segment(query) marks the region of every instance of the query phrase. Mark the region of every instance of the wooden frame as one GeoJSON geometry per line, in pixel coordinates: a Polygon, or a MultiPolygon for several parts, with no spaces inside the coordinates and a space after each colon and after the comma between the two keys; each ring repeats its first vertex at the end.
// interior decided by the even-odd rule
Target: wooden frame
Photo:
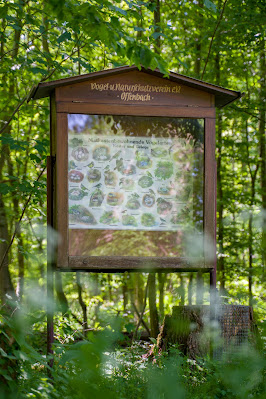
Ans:
{"type": "Polygon", "coordinates": [[[172,270],[210,272],[211,276],[211,284],[215,286],[216,276],[216,173],[215,150],[215,106],[222,107],[240,97],[241,93],[222,88],[171,72],[168,80],[159,71],[143,70],[139,71],[136,67],[123,67],[108,71],[104,71],[42,84],[32,92],[32,98],[38,98],[49,95],[51,99],[51,146],[53,186],[52,204],[53,224],[61,237],[57,253],[56,268],[60,270],[77,270],[114,272],[135,271],[168,271],[172,270]],[[68,123],[67,114],[115,115],[140,116],[154,116],[199,119],[204,119],[204,201],[203,208],[204,254],[202,259],[192,259],[177,257],[145,257],[121,256],[68,256],[68,183],[67,179],[68,169],[68,123]],[[158,85],[155,94],[151,94],[149,104],[138,101],[124,102],[121,95],[115,91],[99,92],[91,89],[101,82],[103,90],[106,85],[140,84],[158,85]],[[168,93],[156,93],[163,90],[168,93]],[[172,94],[177,92],[181,95],[172,94]]]}
{"type": "MultiPolygon", "coordinates": [[[[141,68],[140,72],[136,66],[116,68],[108,71],[102,71],[52,82],[41,83],[33,89],[29,97],[35,99],[50,96],[51,119],[50,124],[50,155],[47,159],[47,224],[56,229],[61,237],[55,260],[48,260],[47,267],[47,289],[48,297],[52,300],[54,293],[54,283],[53,272],[57,269],[61,271],[75,271],[80,270],[98,272],[151,271],[195,271],[201,273],[210,272],[210,284],[211,288],[216,288],[216,174],[215,149],[215,106],[222,107],[241,97],[241,93],[223,88],[175,73],[170,73],[167,81],[160,71],[141,68]],[[204,197],[203,220],[204,242],[204,259],[199,259],[156,257],[108,256],[101,257],[91,256],[68,256],[68,190],[68,183],[67,179],[68,169],[68,124],[67,117],[69,113],[115,115],[153,116],[204,119],[204,197]],[[127,79],[131,76],[138,82],[154,82],[156,79],[168,83],[174,93],[177,84],[184,88],[188,88],[189,95],[178,97],[171,95],[166,95],[166,100],[161,96],[155,96],[155,101],[144,105],[133,101],[129,104],[124,104],[114,96],[103,96],[91,92],[87,95],[88,84],[100,80],[106,82],[106,79],[116,79],[121,82],[123,75],[127,79]]],[[[52,309],[48,309],[47,318],[47,354],[53,354],[52,346],[54,338],[52,309]]],[[[215,290],[212,290],[210,298],[211,303],[215,303],[215,290]]],[[[48,231],[48,251],[52,247],[48,231]]],[[[48,365],[53,366],[53,358],[48,365]]]]}
{"type": "MultiPolygon", "coordinates": [[[[64,138],[67,134],[67,113],[77,113],[76,104],[68,104],[65,108],[68,112],[64,113],[60,112],[56,112],[57,136],[56,187],[57,195],[56,210],[57,230],[62,239],[58,249],[57,268],[61,270],[76,270],[99,271],[106,272],[110,271],[114,272],[135,271],[139,270],[146,271],[156,270],[157,271],[168,271],[172,270],[209,272],[214,269],[212,262],[205,262],[204,259],[192,259],[176,257],[151,257],[105,256],[98,257],[94,256],[68,256],[68,200],[65,194],[68,190],[66,177],[68,169],[68,144],[66,139],[64,138]]],[[[214,243],[215,241],[215,176],[213,165],[215,158],[215,108],[210,109],[200,109],[201,115],[201,119],[205,120],[204,127],[205,135],[204,154],[209,154],[204,156],[204,170],[209,172],[205,172],[204,195],[204,230],[206,230],[214,243]]],[[[167,108],[167,115],[165,115],[166,109],[162,108],[159,116],[184,117],[194,118],[199,115],[199,110],[188,109],[184,113],[182,109],[167,108]]],[[[158,110],[148,107],[138,113],[139,107],[131,107],[127,109],[127,115],[158,116],[158,110]]],[[[108,110],[111,115],[125,115],[125,108],[109,105],[108,110]]],[[[89,104],[84,104],[79,113],[94,114],[96,110],[96,106],[89,104]]],[[[97,114],[107,115],[106,106],[101,106],[97,105],[97,114]]],[[[209,250],[207,242],[205,251],[209,250]]]]}

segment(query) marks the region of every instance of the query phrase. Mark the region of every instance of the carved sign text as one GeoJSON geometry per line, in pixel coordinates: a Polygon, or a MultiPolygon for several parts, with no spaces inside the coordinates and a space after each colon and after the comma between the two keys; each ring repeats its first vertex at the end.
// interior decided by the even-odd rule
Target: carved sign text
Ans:
{"type": "Polygon", "coordinates": [[[170,93],[181,94],[181,86],[178,85],[174,86],[162,85],[160,86],[156,85],[126,84],[116,83],[112,84],[108,83],[90,83],[91,90],[100,91],[114,91],[121,92],[120,97],[121,101],[142,101],[144,102],[149,101],[154,98],[150,96],[153,93],[170,93]]]}

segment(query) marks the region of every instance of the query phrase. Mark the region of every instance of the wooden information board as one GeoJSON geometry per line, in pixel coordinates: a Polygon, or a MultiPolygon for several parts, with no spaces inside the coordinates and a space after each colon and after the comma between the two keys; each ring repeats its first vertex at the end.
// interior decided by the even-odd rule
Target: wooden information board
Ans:
{"type": "Polygon", "coordinates": [[[215,157],[215,106],[222,107],[240,97],[240,93],[173,73],[165,78],[160,72],[130,67],[123,67],[40,84],[32,94],[32,98],[41,98],[49,95],[51,99],[51,156],[53,160],[51,170],[51,198],[50,203],[51,223],[60,236],[55,267],[62,270],[116,271],[135,270],[198,270],[215,273],[216,168],[215,157]]]}

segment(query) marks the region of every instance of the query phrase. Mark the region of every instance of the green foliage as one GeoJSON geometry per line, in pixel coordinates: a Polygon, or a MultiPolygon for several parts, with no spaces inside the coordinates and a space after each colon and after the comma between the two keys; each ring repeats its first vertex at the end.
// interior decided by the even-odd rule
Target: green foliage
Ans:
{"type": "Polygon", "coordinates": [[[236,353],[218,360],[208,358],[190,359],[182,355],[176,346],[171,347],[168,354],[154,351],[154,361],[148,360],[147,354],[151,347],[149,343],[144,344],[136,343],[129,349],[119,347],[118,342],[123,342],[120,318],[108,319],[109,327],[96,333],[91,333],[85,338],[74,329],[67,317],[58,322],[60,333],[55,344],[55,361],[53,369],[49,369],[46,356],[38,352],[44,350],[42,338],[38,343],[36,339],[36,331],[44,332],[39,326],[44,320],[44,314],[42,310],[37,313],[33,306],[18,309],[12,317],[1,316],[1,338],[5,346],[1,351],[1,364],[0,379],[5,384],[0,384],[0,397],[6,399],[32,397],[44,399],[48,398],[85,399],[90,395],[96,398],[112,398],[123,399],[144,398],[169,399],[173,398],[196,399],[204,399],[223,398],[228,399],[263,398],[266,386],[264,371],[266,365],[264,356],[252,347],[243,347],[236,353]],[[39,347],[39,351],[34,350],[33,346],[39,347]],[[47,376],[48,370],[52,379],[47,376]],[[9,337],[13,337],[12,343],[9,337]]]}
{"type": "MultiPolygon", "coordinates": [[[[222,21],[217,25],[224,2],[219,0],[160,2],[161,21],[154,22],[157,1],[75,0],[0,0],[1,31],[0,36],[0,128],[4,129],[0,138],[0,263],[27,200],[31,197],[8,255],[6,273],[0,281],[5,283],[4,292],[17,297],[18,301],[33,304],[34,308],[23,310],[18,303],[10,305],[12,317],[1,315],[0,399],[49,398],[148,398],[239,399],[264,397],[265,385],[262,374],[266,364],[260,353],[250,349],[233,358],[216,361],[205,359],[192,360],[181,356],[177,347],[169,355],[156,353],[155,365],[141,357],[151,347],[122,349],[117,344],[122,340],[121,331],[128,333],[128,341],[138,319],[133,304],[139,312],[143,307],[144,288],[147,278],[145,274],[127,275],[82,275],[82,296],[87,309],[88,327],[97,331],[85,340],[80,330],[85,321],[78,302],[77,286],[74,273],[63,274],[63,288],[69,303],[67,313],[56,317],[55,367],[50,372],[54,380],[49,379],[45,343],[45,308],[38,298],[43,298],[46,279],[46,178],[46,157],[49,153],[49,105],[47,99],[36,102],[25,102],[32,87],[42,81],[62,78],[127,64],[154,68],[158,67],[166,76],[169,69],[200,79],[209,51],[210,55],[204,76],[204,80],[247,93],[243,99],[217,112],[218,205],[218,286],[223,287],[223,301],[245,304],[253,304],[260,329],[264,315],[265,290],[263,286],[265,267],[263,229],[265,206],[263,179],[263,145],[265,109],[265,4],[263,0],[227,1],[222,21]],[[110,316],[124,315],[119,329],[110,326],[110,316]],[[24,294],[24,290],[31,290],[33,282],[38,288],[29,299],[24,294]]],[[[113,232],[103,244],[94,250],[94,255],[102,255],[103,249],[112,255],[113,251],[134,256],[148,256],[157,249],[159,257],[167,247],[170,238],[147,242],[142,232],[113,232]]],[[[192,288],[192,302],[195,301],[196,282],[188,275],[165,274],[157,289],[157,299],[162,318],[176,302],[189,301],[188,287],[192,288]]],[[[142,185],[148,188],[153,178],[147,174],[142,185]]],[[[149,311],[148,306],[142,319],[149,325],[149,311]]],[[[208,302],[208,293],[206,288],[203,300],[208,302]]],[[[197,250],[194,240],[190,247],[197,250]]],[[[146,223],[153,223],[146,215],[146,223]]],[[[105,217],[112,220],[111,214],[105,217]]]]}

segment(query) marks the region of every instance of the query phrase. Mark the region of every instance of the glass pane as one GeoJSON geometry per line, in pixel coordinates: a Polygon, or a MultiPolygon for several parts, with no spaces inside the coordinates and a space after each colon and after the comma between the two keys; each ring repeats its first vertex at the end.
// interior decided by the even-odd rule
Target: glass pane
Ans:
{"type": "Polygon", "coordinates": [[[202,235],[203,227],[203,157],[204,129],[203,120],[160,117],[141,117],[68,114],[69,177],[69,255],[108,256],[112,255],[139,256],[187,256],[185,240],[192,234],[202,235]]]}

